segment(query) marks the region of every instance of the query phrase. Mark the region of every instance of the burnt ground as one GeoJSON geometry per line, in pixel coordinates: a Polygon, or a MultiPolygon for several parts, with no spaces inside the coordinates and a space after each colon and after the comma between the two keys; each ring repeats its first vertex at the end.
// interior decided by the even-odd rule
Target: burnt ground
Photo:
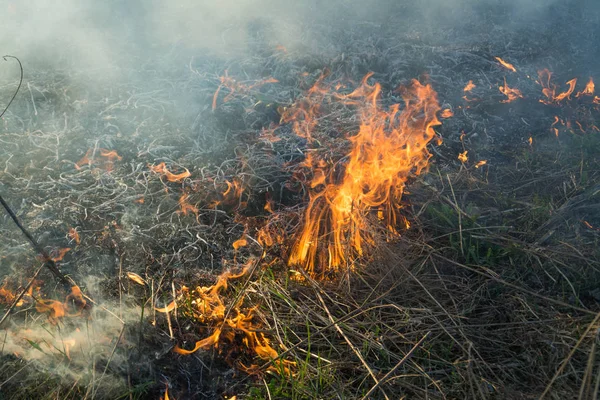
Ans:
{"type": "MultiPolygon", "coordinates": [[[[378,14],[356,14],[348,9],[327,10],[305,26],[320,33],[321,41],[282,51],[266,20],[248,25],[250,56],[197,55],[176,47],[139,62],[139,70],[125,71],[109,85],[90,88],[86,71],[51,69],[23,60],[26,81],[0,127],[0,192],[42,245],[50,249],[71,248],[59,266],[97,302],[95,321],[109,321],[116,312],[119,323],[95,326],[92,330],[101,344],[92,357],[86,348],[71,356],[49,351],[33,338],[20,350],[4,351],[0,375],[1,398],[159,398],[168,384],[170,398],[375,398],[596,398],[598,394],[598,338],[600,303],[600,192],[598,111],[591,99],[582,97],[546,106],[536,72],[547,67],[558,86],[577,76],[579,91],[590,76],[599,78],[598,14],[584,3],[571,1],[516,17],[511,6],[491,5],[420,11],[398,4],[378,14]],[[275,131],[282,140],[269,144],[260,139],[261,130],[279,122],[281,108],[293,104],[326,69],[328,82],[358,82],[368,72],[383,86],[382,105],[401,101],[395,89],[415,78],[433,84],[442,107],[454,112],[436,129],[444,143],[432,145],[429,172],[411,180],[403,209],[412,226],[393,241],[380,240],[368,257],[356,261],[357,270],[324,282],[290,282],[284,261],[289,241],[269,249],[270,266],[255,273],[250,283],[231,286],[231,296],[245,290],[244,302],[257,305],[261,325],[283,357],[298,362],[293,377],[269,373],[250,376],[232,367],[218,351],[202,351],[184,357],[171,351],[176,343],[191,348],[205,331],[198,323],[186,318],[170,321],[152,311],[152,305],[169,303],[172,287],[209,285],[223,269],[261,252],[254,244],[234,256],[232,244],[244,234],[244,222],[259,224],[269,216],[263,208],[270,197],[287,221],[281,232],[294,232],[306,201],[304,194],[285,185],[293,178],[288,165],[301,162],[309,144],[293,135],[288,124],[275,131]],[[279,81],[239,93],[224,103],[225,90],[213,111],[211,105],[223,72],[249,85],[272,76],[279,81]],[[183,182],[167,182],[149,169],[162,161],[177,173],[187,168],[192,176],[183,182]],[[245,187],[242,197],[211,208],[234,179],[245,187]],[[510,104],[498,89],[505,81],[524,95],[510,104]],[[199,216],[180,214],[179,198],[186,191],[199,216]],[[109,167],[97,154],[103,149],[116,150],[122,158],[109,167]],[[582,129],[558,125],[558,138],[551,129],[554,117],[582,123],[582,129]],[[90,148],[96,163],[74,168],[90,148]],[[129,271],[145,278],[145,287],[126,278],[129,271]],[[78,245],[66,234],[75,226],[82,240],[78,245]],[[463,89],[470,79],[476,86],[465,102],[463,89]],[[517,73],[500,66],[495,56],[514,64],[517,73]],[[462,164],[456,156],[466,150],[470,159],[462,164]],[[327,19],[333,12],[341,23],[331,24],[327,19]],[[431,12],[437,24],[422,23],[431,12]]],[[[7,285],[18,291],[40,264],[7,216],[0,226],[0,263],[7,285]]],[[[346,134],[356,131],[358,123],[350,107],[333,107],[318,127],[323,151],[342,164],[348,148],[346,134]]],[[[95,325],[75,318],[55,327],[29,303],[12,311],[7,332],[51,331],[95,325]]],[[[61,298],[65,295],[44,270],[39,297],[61,298]]],[[[9,98],[16,86],[14,79],[2,85],[3,98],[9,98]]]]}

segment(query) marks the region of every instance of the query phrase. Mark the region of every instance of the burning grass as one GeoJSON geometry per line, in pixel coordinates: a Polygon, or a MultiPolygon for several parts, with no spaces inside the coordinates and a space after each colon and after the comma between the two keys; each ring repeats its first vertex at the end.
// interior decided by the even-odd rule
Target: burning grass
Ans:
{"type": "MultiPolygon", "coordinates": [[[[573,77],[560,89],[544,66],[529,66],[517,55],[480,54],[450,47],[434,50],[416,45],[395,47],[377,55],[377,60],[422,60],[412,67],[421,74],[426,64],[430,76],[415,81],[408,68],[400,76],[381,71],[367,75],[357,50],[342,58],[301,60],[278,48],[254,69],[232,63],[223,72],[209,77],[213,60],[190,63],[186,82],[174,80],[158,92],[103,93],[102,100],[82,93],[57,99],[60,105],[82,113],[67,117],[100,129],[92,139],[76,128],[59,130],[49,122],[58,109],[37,97],[22,99],[5,119],[0,177],[20,215],[45,246],[64,250],[55,257],[73,278],[95,276],[96,283],[83,283],[67,295],[51,288],[51,278],[41,273],[40,284],[31,282],[33,260],[7,225],[0,226],[2,264],[20,267],[0,289],[2,304],[15,304],[8,336],[11,352],[0,372],[2,386],[18,392],[15,398],[37,397],[270,398],[595,398],[598,382],[597,348],[600,256],[598,249],[599,142],[596,123],[600,111],[592,78],[583,86],[573,77]],[[191,88],[202,95],[204,110],[186,118],[170,97],[191,88]],[[18,134],[31,100],[36,106],[35,130],[25,136],[18,134]],[[82,316],[77,304],[94,301],[96,312],[82,316]],[[45,394],[18,384],[45,380],[45,394]],[[40,324],[49,327],[50,337],[25,330],[40,324]],[[85,335],[102,342],[100,347],[88,346],[85,335]],[[22,160],[21,149],[28,149],[33,160],[22,160]],[[102,329],[83,329],[99,322],[102,329]],[[110,329],[101,324],[111,318],[110,329]]],[[[42,94],[67,93],[58,82],[42,94]]]]}

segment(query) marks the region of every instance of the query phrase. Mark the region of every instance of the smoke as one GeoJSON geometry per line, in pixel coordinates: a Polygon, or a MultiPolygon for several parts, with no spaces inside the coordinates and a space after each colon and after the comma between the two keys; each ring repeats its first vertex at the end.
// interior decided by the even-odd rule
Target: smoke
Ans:
{"type": "MultiPolygon", "coordinates": [[[[0,47],[3,53],[18,55],[29,64],[35,63],[48,69],[65,64],[82,70],[107,72],[116,68],[133,69],[155,56],[175,47],[186,50],[185,56],[207,54],[229,57],[250,56],[247,40],[261,29],[264,42],[312,52],[320,45],[325,46],[334,39],[328,36],[332,28],[342,34],[351,30],[353,26],[370,23],[379,24],[379,29],[394,29],[401,30],[427,28],[431,33],[443,29],[456,29],[474,22],[468,20],[484,14],[495,16],[501,25],[524,24],[533,19],[543,21],[552,11],[558,0],[424,0],[419,2],[407,1],[375,0],[360,1],[340,0],[325,2],[316,1],[236,0],[212,1],[177,0],[139,0],[121,1],[65,0],[58,2],[50,0],[9,0],[0,11],[0,47]]],[[[588,2],[588,12],[592,3],[588,2]]]]}

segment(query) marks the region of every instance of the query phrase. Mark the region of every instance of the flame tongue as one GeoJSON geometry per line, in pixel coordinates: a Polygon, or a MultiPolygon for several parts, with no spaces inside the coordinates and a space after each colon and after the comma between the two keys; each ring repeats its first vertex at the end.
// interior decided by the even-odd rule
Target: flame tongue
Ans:
{"type": "Polygon", "coordinates": [[[333,166],[323,165],[322,160],[311,160],[315,171],[309,203],[304,216],[304,225],[293,247],[288,261],[289,265],[301,265],[311,274],[315,275],[335,270],[349,261],[349,257],[362,255],[365,244],[371,244],[373,239],[369,229],[368,217],[372,209],[377,209],[390,232],[395,232],[397,214],[406,181],[412,173],[419,174],[428,164],[430,154],[426,146],[435,135],[433,127],[440,124],[436,114],[440,109],[435,92],[430,85],[424,85],[414,80],[410,87],[403,89],[404,107],[401,111],[399,103],[382,110],[378,104],[381,87],[378,83],[368,84],[369,74],[363,80],[361,86],[347,96],[337,96],[345,103],[359,106],[361,125],[358,133],[349,138],[352,148],[341,180],[336,180],[333,166]]]}

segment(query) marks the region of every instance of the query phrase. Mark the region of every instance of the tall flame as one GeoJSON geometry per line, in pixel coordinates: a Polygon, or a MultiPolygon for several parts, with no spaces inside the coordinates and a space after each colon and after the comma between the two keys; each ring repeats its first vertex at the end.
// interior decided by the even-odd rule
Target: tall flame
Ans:
{"type": "Polygon", "coordinates": [[[288,265],[302,265],[311,275],[321,275],[329,271],[334,271],[349,261],[352,256],[362,256],[365,244],[373,244],[368,219],[371,212],[376,209],[379,216],[385,223],[390,233],[396,233],[397,213],[406,182],[412,173],[419,174],[426,167],[431,156],[426,146],[436,135],[433,127],[441,124],[436,115],[440,109],[436,93],[430,85],[423,85],[416,80],[407,88],[403,88],[404,109],[397,103],[386,109],[380,108],[378,101],[381,91],[380,83],[369,84],[368,80],[372,74],[368,74],[356,90],[346,96],[338,96],[342,101],[359,106],[361,125],[358,133],[348,138],[352,146],[342,178],[337,178],[335,168],[319,159],[311,160],[315,171],[308,205],[304,215],[303,227],[293,247],[288,260],[288,265]]]}

